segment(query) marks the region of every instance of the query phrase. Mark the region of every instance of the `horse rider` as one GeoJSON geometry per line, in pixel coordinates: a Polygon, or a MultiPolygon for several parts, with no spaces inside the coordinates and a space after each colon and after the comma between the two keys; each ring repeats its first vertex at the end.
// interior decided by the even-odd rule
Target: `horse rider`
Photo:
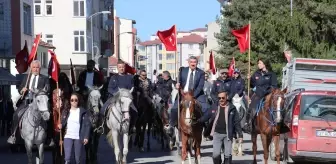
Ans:
{"type": "Polygon", "coordinates": [[[205,74],[204,92],[207,98],[207,103],[211,105],[212,103],[211,93],[212,83],[211,83],[209,78],[209,74],[207,71],[205,74]]]}
{"type": "MultiPolygon", "coordinates": [[[[125,64],[123,61],[119,60],[117,64],[117,66],[118,74],[114,74],[110,79],[108,87],[109,97],[111,97],[115,95],[119,90],[121,88],[127,89],[130,90],[134,87],[134,82],[133,75],[127,74],[126,75],[125,68],[125,64]]],[[[137,118],[137,111],[133,103],[131,103],[131,107],[130,114],[131,115],[130,122],[130,129],[133,131],[131,132],[135,132],[134,126],[137,118]]],[[[104,116],[106,116],[107,113],[106,110],[110,104],[112,102],[108,100],[107,100],[104,104],[100,112],[104,116]]]]}
{"type": "MultiPolygon", "coordinates": [[[[206,96],[205,96],[203,88],[204,88],[205,75],[204,71],[198,68],[197,69],[198,59],[194,56],[190,56],[188,60],[189,67],[181,67],[179,72],[178,81],[176,84],[176,89],[181,89],[184,93],[186,92],[193,91],[193,96],[201,106],[203,114],[204,113],[206,113],[208,109],[209,108],[207,103],[206,102],[206,96]]],[[[172,136],[173,134],[173,127],[175,126],[178,115],[178,105],[177,105],[180,100],[176,100],[171,110],[170,118],[169,123],[170,126],[169,131],[169,135],[172,136]]],[[[195,123],[203,123],[198,121],[197,119],[195,123]]],[[[204,117],[205,115],[201,116],[204,117]]],[[[200,120],[202,119],[201,117],[200,120]]]]}
{"type": "Polygon", "coordinates": [[[81,72],[79,75],[77,82],[77,86],[79,89],[79,93],[81,93],[85,101],[88,97],[89,91],[88,87],[98,86],[99,88],[104,83],[101,78],[99,73],[96,71],[94,71],[95,64],[96,64],[94,60],[88,60],[87,63],[87,69],[81,72]]]}
{"type": "Polygon", "coordinates": [[[162,76],[162,78],[158,79],[158,81],[156,85],[156,91],[158,94],[162,99],[162,103],[166,105],[167,105],[170,97],[171,97],[171,93],[173,89],[172,87],[174,84],[174,87],[176,83],[175,81],[171,79],[171,75],[169,71],[163,71],[162,76]]]}
{"type": "Polygon", "coordinates": [[[252,76],[248,75],[248,78],[250,78],[251,85],[250,83],[251,88],[253,88],[254,94],[251,99],[251,103],[249,107],[249,109],[246,116],[246,122],[244,128],[245,132],[251,132],[251,127],[252,121],[256,113],[257,107],[261,100],[270,93],[271,93],[272,89],[273,88],[277,88],[277,79],[276,75],[272,70],[272,68],[269,61],[267,60],[262,59],[258,59],[258,69],[252,76]]]}
{"type": "Polygon", "coordinates": [[[233,75],[233,77],[231,83],[231,90],[230,92],[232,96],[235,96],[236,94],[240,97],[243,97],[243,102],[245,107],[247,107],[246,104],[245,97],[242,96],[244,96],[245,86],[245,82],[243,78],[241,77],[241,73],[240,69],[236,68],[235,69],[233,75]]]}
{"type": "Polygon", "coordinates": [[[221,149],[223,144],[224,150],[224,164],[232,164],[232,141],[237,131],[239,138],[239,142],[242,142],[243,138],[242,130],[239,121],[240,123],[239,115],[234,105],[228,101],[228,92],[222,87],[218,92],[217,97],[219,101],[210,108],[213,109],[208,111],[203,121],[210,120],[210,125],[205,132],[210,133],[213,138],[213,164],[221,164],[221,149]]]}
{"type": "Polygon", "coordinates": [[[145,70],[141,70],[139,76],[136,76],[139,78],[134,80],[135,85],[134,83],[135,90],[137,94],[136,96],[140,96],[140,95],[144,97],[148,104],[151,104],[149,105],[153,106],[152,99],[153,95],[152,82],[147,78],[147,74],[145,70]]]}
{"type": "Polygon", "coordinates": [[[229,95],[228,96],[229,102],[233,97],[231,93],[230,94],[231,88],[231,78],[229,78],[228,73],[229,72],[228,69],[224,68],[226,69],[222,69],[219,71],[220,75],[214,82],[211,91],[211,97],[215,104],[216,103],[218,102],[218,91],[223,88],[227,91],[229,95]]]}
{"type": "MultiPolygon", "coordinates": [[[[41,65],[40,61],[36,60],[35,60],[31,62],[30,66],[31,70],[31,74],[25,76],[21,83],[20,87],[19,88],[20,94],[23,96],[16,104],[18,108],[17,109],[14,113],[13,115],[12,128],[12,135],[8,138],[7,142],[10,144],[15,144],[16,142],[16,132],[19,125],[19,122],[25,112],[28,108],[28,105],[33,102],[33,94],[32,90],[35,89],[41,90],[45,89],[49,94],[50,85],[49,84],[49,79],[47,76],[40,74],[41,65]],[[27,87],[26,85],[27,79],[28,80],[27,87]]],[[[49,145],[52,146],[54,145],[54,142],[51,137],[53,132],[52,123],[51,119],[48,122],[48,126],[47,131],[50,141],[49,145]]]]}

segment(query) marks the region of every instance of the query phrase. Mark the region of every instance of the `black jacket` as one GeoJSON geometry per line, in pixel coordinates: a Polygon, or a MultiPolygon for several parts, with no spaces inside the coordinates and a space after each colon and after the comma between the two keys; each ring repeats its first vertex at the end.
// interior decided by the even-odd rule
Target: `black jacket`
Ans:
{"type": "MultiPolygon", "coordinates": [[[[78,78],[77,85],[77,87],[81,90],[79,91],[83,91],[86,90],[86,86],[85,86],[87,71],[85,70],[86,71],[82,71],[79,76],[78,78]]],[[[99,88],[102,84],[103,86],[103,81],[101,81],[99,73],[97,71],[93,71],[94,75],[93,76],[93,86],[98,86],[99,88]]]]}
{"type": "Polygon", "coordinates": [[[269,71],[267,72],[263,72],[259,70],[257,70],[252,76],[250,80],[251,84],[250,83],[251,87],[252,88],[256,87],[255,93],[258,97],[262,98],[268,94],[270,93],[272,88],[277,88],[277,78],[275,73],[269,71]]]}
{"type": "Polygon", "coordinates": [[[166,103],[171,95],[172,89],[173,91],[172,85],[175,85],[176,83],[175,81],[170,78],[171,79],[166,80],[162,79],[158,80],[158,81],[155,86],[155,92],[158,93],[161,98],[162,98],[166,103]]]}
{"type": "Polygon", "coordinates": [[[229,78],[225,79],[227,80],[222,80],[218,78],[213,84],[212,86],[211,93],[211,97],[214,102],[218,102],[218,92],[223,89],[228,92],[228,97],[229,95],[228,99],[231,100],[233,96],[230,94],[231,88],[231,79],[229,78]]]}
{"type": "MultiPolygon", "coordinates": [[[[80,117],[77,119],[80,119],[80,133],[79,131],[80,140],[88,139],[89,141],[90,136],[91,126],[90,117],[87,111],[83,108],[79,108],[80,112],[80,117]]],[[[63,129],[67,127],[67,121],[70,113],[70,109],[67,109],[62,111],[62,116],[61,120],[62,128],[63,129]]]]}
{"type": "Polygon", "coordinates": [[[232,79],[231,84],[231,89],[230,93],[232,94],[233,97],[236,93],[237,94],[241,97],[243,96],[243,93],[245,89],[245,82],[240,76],[236,79],[232,79]]]}

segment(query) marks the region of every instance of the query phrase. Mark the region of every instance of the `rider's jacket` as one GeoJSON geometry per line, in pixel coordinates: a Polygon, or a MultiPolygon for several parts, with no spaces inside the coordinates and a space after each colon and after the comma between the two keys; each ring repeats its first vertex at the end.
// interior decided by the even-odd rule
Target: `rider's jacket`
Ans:
{"type": "Polygon", "coordinates": [[[125,74],[116,74],[112,76],[111,76],[108,87],[108,90],[109,94],[114,95],[119,91],[119,87],[120,88],[128,89],[128,90],[132,89],[133,86],[134,88],[133,75],[125,74]]]}
{"type": "Polygon", "coordinates": [[[166,103],[171,95],[172,89],[173,91],[172,85],[175,85],[175,82],[170,78],[167,80],[163,80],[165,79],[160,78],[157,83],[156,85],[155,92],[158,93],[161,98],[162,98],[166,103]]]}
{"type": "Polygon", "coordinates": [[[238,78],[234,79],[232,79],[231,84],[231,89],[230,93],[234,96],[236,94],[238,94],[240,98],[241,97],[243,96],[243,93],[245,89],[245,83],[243,79],[239,76],[238,78]]]}
{"type": "Polygon", "coordinates": [[[213,84],[211,91],[211,97],[213,101],[217,102],[218,100],[218,91],[223,89],[223,90],[227,91],[229,96],[228,98],[230,101],[233,96],[230,94],[231,88],[231,80],[232,79],[228,78],[224,80],[221,80],[219,77],[213,84]]]}
{"type": "Polygon", "coordinates": [[[250,80],[251,80],[251,87],[254,88],[255,88],[255,94],[259,97],[261,98],[265,96],[270,93],[272,88],[277,88],[277,78],[275,73],[270,71],[266,72],[260,71],[262,70],[257,70],[252,76],[250,80]]]}
{"type": "MultiPolygon", "coordinates": [[[[87,88],[85,84],[86,80],[87,72],[88,74],[87,70],[85,70],[81,72],[78,78],[77,85],[77,86],[80,90],[80,92],[82,92],[86,90],[87,88]]],[[[98,72],[97,71],[93,71],[93,86],[99,86],[103,85],[104,82],[102,80],[98,72]]]]}

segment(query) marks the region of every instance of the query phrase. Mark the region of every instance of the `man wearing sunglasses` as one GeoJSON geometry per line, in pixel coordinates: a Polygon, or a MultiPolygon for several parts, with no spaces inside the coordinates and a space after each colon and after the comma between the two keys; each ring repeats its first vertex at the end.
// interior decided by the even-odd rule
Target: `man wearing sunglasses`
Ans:
{"type": "Polygon", "coordinates": [[[226,69],[222,69],[219,71],[220,75],[216,81],[214,83],[211,90],[211,97],[215,104],[216,103],[218,102],[218,96],[217,98],[218,92],[218,91],[222,89],[222,88],[227,91],[229,95],[228,99],[231,100],[233,96],[229,93],[231,90],[231,80],[228,75],[228,69],[224,68],[226,69]]]}
{"type": "Polygon", "coordinates": [[[218,103],[213,105],[206,115],[203,121],[210,120],[210,125],[206,131],[213,137],[213,164],[221,164],[222,160],[221,159],[221,148],[224,143],[224,164],[232,164],[232,141],[237,131],[239,137],[239,141],[242,142],[243,138],[242,129],[241,130],[239,115],[234,105],[228,101],[228,92],[224,89],[219,89],[217,96],[218,103]]]}

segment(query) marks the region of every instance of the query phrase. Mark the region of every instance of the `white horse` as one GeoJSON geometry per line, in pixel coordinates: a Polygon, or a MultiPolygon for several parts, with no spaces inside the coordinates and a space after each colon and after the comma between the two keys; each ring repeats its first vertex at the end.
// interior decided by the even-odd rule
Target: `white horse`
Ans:
{"type": "Polygon", "coordinates": [[[129,110],[133,99],[132,94],[133,88],[130,90],[124,89],[120,89],[112,99],[111,105],[108,108],[108,112],[106,122],[107,126],[110,130],[107,135],[107,139],[109,143],[113,148],[114,146],[114,151],[116,159],[117,164],[126,164],[127,160],[129,137],[130,117],[129,110]],[[119,139],[122,134],[123,140],[123,152],[120,151],[119,139]]]}
{"type": "Polygon", "coordinates": [[[48,97],[47,93],[44,89],[39,91],[39,90],[34,89],[36,90],[31,91],[34,93],[34,97],[33,101],[25,112],[21,120],[22,124],[21,122],[22,127],[20,131],[21,136],[25,143],[26,150],[28,158],[28,164],[33,164],[32,149],[33,145],[36,144],[37,146],[39,155],[36,161],[36,163],[43,164],[44,162],[44,144],[46,137],[46,131],[47,125],[46,120],[47,122],[50,118],[50,114],[48,108],[48,97]]]}
{"type": "MultiPolygon", "coordinates": [[[[243,127],[245,120],[242,119],[245,118],[245,116],[247,108],[243,100],[243,97],[239,97],[239,95],[237,94],[233,97],[232,102],[233,104],[236,108],[239,114],[241,121],[241,126],[243,127]]],[[[240,143],[238,139],[233,138],[232,147],[232,155],[236,155],[241,156],[243,155],[242,148],[242,143],[240,143]]]]}

